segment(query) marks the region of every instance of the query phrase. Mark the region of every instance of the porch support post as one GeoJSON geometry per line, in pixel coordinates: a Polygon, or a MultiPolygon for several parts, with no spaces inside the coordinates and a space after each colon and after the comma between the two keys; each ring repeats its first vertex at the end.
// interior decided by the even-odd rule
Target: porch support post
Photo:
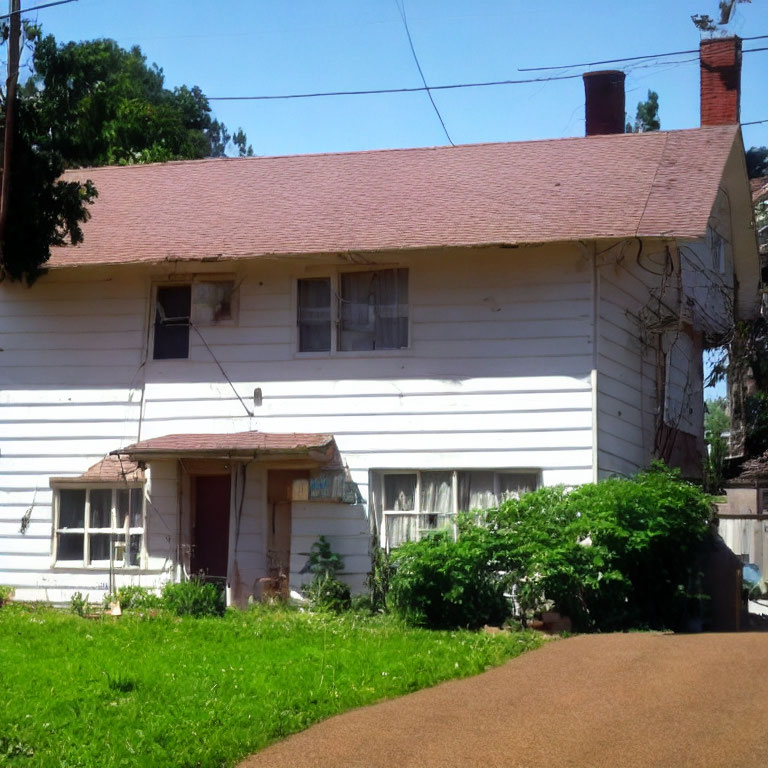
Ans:
{"type": "MultiPolygon", "coordinates": [[[[235,559],[235,555],[237,522],[236,518],[238,506],[237,501],[237,493],[238,485],[237,478],[240,471],[240,464],[233,462],[230,471],[230,508],[229,521],[228,544],[227,577],[225,594],[227,607],[233,604],[234,588],[234,580],[236,576],[235,559]]],[[[245,493],[245,479],[243,476],[243,487],[240,492],[245,493]]]]}

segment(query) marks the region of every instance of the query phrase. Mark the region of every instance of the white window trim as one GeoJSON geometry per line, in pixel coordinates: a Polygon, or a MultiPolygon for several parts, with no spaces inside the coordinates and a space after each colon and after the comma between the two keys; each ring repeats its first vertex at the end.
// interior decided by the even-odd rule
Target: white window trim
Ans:
{"type": "Polygon", "coordinates": [[[239,324],[240,300],[240,287],[243,280],[233,273],[217,273],[211,274],[197,273],[195,274],[175,276],[171,279],[153,279],[150,286],[150,294],[148,324],[148,350],[147,361],[157,364],[171,364],[190,360],[193,343],[193,336],[192,325],[207,328],[223,326],[236,328],[239,324]],[[187,357],[181,358],[155,359],[153,354],[155,331],[155,316],[157,304],[158,288],[190,286],[190,332],[189,347],[187,357]],[[231,300],[231,319],[201,323],[196,312],[194,297],[194,284],[213,282],[230,282],[234,285],[231,300]]]}
{"type": "MultiPolygon", "coordinates": [[[[500,490],[499,475],[536,475],[536,488],[541,487],[541,469],[529,468],[464,468],[456,469],[434,468],[422,468],[417,470],[411,469],[395,469],[371,470],[378,475],[381,504],[381,529],[379,533],[381,546],[389,554],[390,548],[387,533],[386,517],[397,516],[431,514],[420,509],[421,503],[421,477],[423,473],[452,473],[452,509],[451,514],[454,520],[452,527],[454,539],[457,535],[456,517],[459,511],[458,506],[458,477],[461,472],[491,472],[494,476],[494,494],[498,497],[500,490]],[[389,475],[416,475],[417,479],[414,500],[414,510],[410,511],[391,510],[386,508],[385,477],[389,475]]],[[[419,533],[439,529],[419,529],[419,533]]]]}
{"type": "Polygon", "coordinates": [[[102,571],[114,568],[122,571],[135,572],[146,570],[147,555],[146,548],[147,529],[145,487],[144,482],[130,482],[121,484],[97,483],[58,483],[52,485],[53,499],[52,560],[51,564],[52,568],[102,571]],[[61,529],[59,525],[60,507],[60,494],[61,490],[108,490],[112,492],[110,529],[90,527],[90,493],[86,493],[84,516],[84,526],[80,528],[61,529]],[[124,560],[95,564],[90,563],[90,536],[106,533],[126,536],[126,547],[129,535],[142,535],[139,565],[127,565],[124,560]],[[131,527],[127,525],[121,528],[115,527],[116,503],[116,493],[121,490],[133,490],[139,490],[141,494],[141,527],[131,527]],[[83,534],[83,561],[69,560],[58,560],[58,537],[59,533],[83,534]]]}
{"type": "Polygon", "coordinates": [[[368,264],[351,267],[329,267],[321,271],[314,269],[303,274],[295,274],[292,278],[292,347],[295,358],[320,358],[395,357],[412,354],[413,338],[412,318],[413,313],[411,277],[412,271],[410,267],[397,264],[368,264]],[[382,271],[404,269],[408,271],[408,343],[407,347],[369,350],[338,350],[339,324],[339,300],[341,288],[341,275],[358,272],[382,271]],[[300,351],[299,346],[300,342],[298,310],[298,281],[304,279],[321,279],[330,278],[331,300],[331,328],[330,349],[326,351],[300,351]]]}

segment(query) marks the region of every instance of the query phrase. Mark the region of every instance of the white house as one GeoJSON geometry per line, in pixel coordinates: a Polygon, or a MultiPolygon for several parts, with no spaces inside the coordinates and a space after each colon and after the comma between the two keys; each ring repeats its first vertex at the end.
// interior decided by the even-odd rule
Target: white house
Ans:
{"type": "MultiPolygon", "coordinates": [[[[345,578],[359,590],[368,567],[372,529],[389,545],[450,522],[457,510],[488,505],[536,484],[576,484],[636,470],[657,455],[696,474],[703,444],[701,350],[726,335],[734,319],[756,312],[759,269],[742,142],[729,72],[738,67],[740,41],[732,39],[702,43],[703,127],[690,130],[511,143],[289,157],[213,160],[79,170],[70,176],[92,179],[99,192],[82,246],[57,249],[47,274],[32,287],[0,283],[0,583],[15,586],[18,598],[66,602],[75,590],[96,599],[113,584],[157,585],[202,570],[226,580],[230,603],[306,581],[307,551],[321,534],[346,558],[345,578]]],[[[588,126],[623,125],[623,77],[608,73],[588,78],[588,126]]]]}

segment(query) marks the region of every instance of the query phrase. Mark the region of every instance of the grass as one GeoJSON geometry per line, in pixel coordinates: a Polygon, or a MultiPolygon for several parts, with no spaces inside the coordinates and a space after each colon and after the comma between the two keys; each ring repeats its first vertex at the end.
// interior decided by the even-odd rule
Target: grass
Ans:
{"type": "Polygon", "coordinates": [[[184,619],[163,615],[149,618],[138,615],[90,620],[45,608],[12,604],[0,609],[0,766],[55,768],[130,766],[197,767],[228,766],[272,742],[339,712],[422,688],[446,679],[473,675],[539,645],[540,641],[530,633],[502,633],[438,632],[408,628],[389,617],[346,614],[339,616],[301,613],[282,609],[258,609],[246,613],[228,612],[224,618],[184,619]]]}

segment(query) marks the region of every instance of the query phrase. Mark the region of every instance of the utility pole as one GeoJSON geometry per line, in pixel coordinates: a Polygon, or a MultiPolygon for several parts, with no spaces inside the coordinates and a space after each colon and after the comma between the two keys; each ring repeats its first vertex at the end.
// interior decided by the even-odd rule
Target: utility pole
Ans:
{"type": "Polygon", "coordinates": [[[15,130],[16,90],[19,70],[21,23],[20,0],[9,0],[10,11],[9,26],[7,75],[4,138],[2,168],[2,181],[0,185],[0,276],[2,276],[2,262],[4,258],[5,236],[7,224],[9,201],[11,169],[11,160],[13,148],[13,138],[15,130]]]}

